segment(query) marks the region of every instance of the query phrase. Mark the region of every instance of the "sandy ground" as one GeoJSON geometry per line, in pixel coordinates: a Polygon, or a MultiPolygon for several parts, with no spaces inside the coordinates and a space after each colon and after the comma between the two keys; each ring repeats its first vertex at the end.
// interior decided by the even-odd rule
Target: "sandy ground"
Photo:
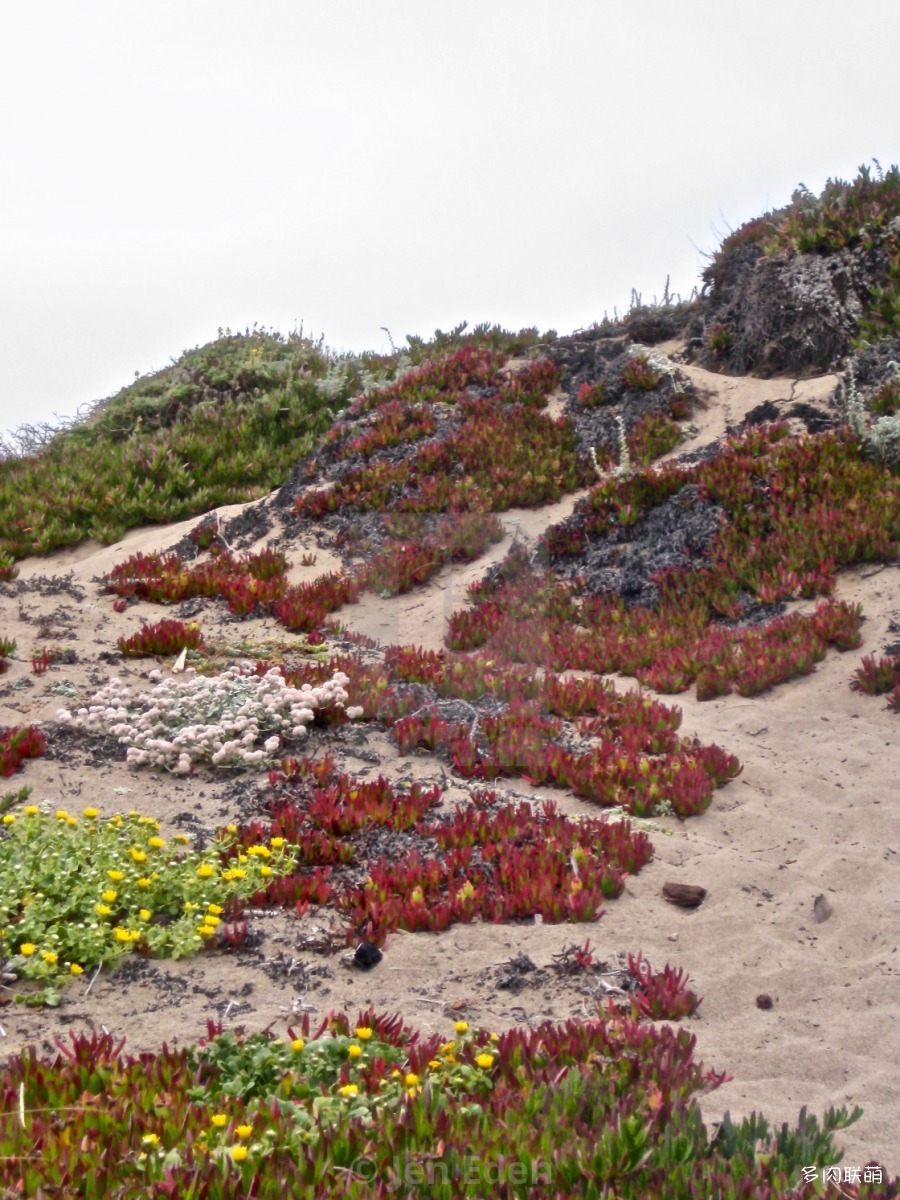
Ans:
{"type": "MultiPolygon", "coordinates": [[[[848,683],[863,654],[882,652],[900,615],[898,568],[872,566],[842,574],[837,597],[863,603],[864,647],[843,655],[831,652],[815,673],[753,700],[731,697],[700,704],[688,693],[673,699],[684,711],[683,733],[716,742],[741,758],[744,774],[717,794],[708,813],[683,823],[663,820],[652,834],[656,856],[594,926],[458,925],[439,935],[397,933],[389,939],[382,964],[365,974],[346,966],[342,943],[331,956],[309,948],[328,934],[328,918],[269,913],[253,916],[256,949],[177,962],[131,961],[118,972],[73,982],[56,1011],[0,1003],[0,1056],[33,1044],[47,1053],[67,1030],[101,1026],[126,1039],[131,1052],[197,1040],[211,1019],[282,1032],[305,1011],[315,1020],[334,1008],[394,1011],[425,1030],[448,1030],[456,1014],[491,1029],[593,1015],[604,994],[597,976],[562,977],[552,969],[553,954],[589,936],[597,956],[613,964],[640,949],[657,970],[666,962],[687,969],[704,1003],[688,1023],[705,1066],[731,1073],[733,1081],[702,1098],[707,1121],[762,1110],[772,1122],[795,1121],[802,1104],[821,1114],[829,1105],[861,1105],[864,1118],[840,1137],[847,1167],[877,1159],[894,1172],[900,1167],[896,1137],[900,940],[900,827],[896,799],[900,724],[880,700],[850,691],[848,683]],[[681,910],[664,902],[660,889],[667,880],[703,885],[710,894],[698,910],[681,910]],[[501,986],[503,964],[524,953],[536,968],[520,976],[518,991],[501,986]],[[830,903],[829,919],[817,922],[812,905],[820,894],[830,903]],[[772,998],[771,1009],[756,1006],[762,993],[772,998]]],[[[65,682],[76,688],[81,702],[114,673],[137,685],[155,663],[144,660],[103,661],[118,637],[164,614],[143,602],[117,615],[97,579],[134,551],[171,548],[197,521],[173,526],[134,531],[114,547],[91,545],[21,564],[19,580],[0,591],[0,633],[18,641],[18,655],[0,684],[0,724],[49,723],[70,700],[52,690],[65,682]],[[78,663],[32,675],[31,650],[48,644],[77,650],[78,663]]],[[[70,741],[58,756],[31,761],[10,784],[32,784],[31,802],[70,807],[93,803],[106,814],[131,808],[156,816],[166,828],[206,829],[248,816],[265,779],[236,781],[202,771],[187,780],[133,770],[70,741]]],[[[369,596],[338,614],[343,624],[388,644],[402,642],[440,648],[448,615],[463,602],[465,586],[504,555],[513,536],[532,538],[571,511],[575,497],[549,508],[502,514],[509,536],[474,565],[446,573],[404,598],[369,596]]],[[[835,377],[801,381],[726,378],[688,367],[704,398],[688,450],[716,438],[760,402],[822,401],[834,391],[835,377]]],[[[345,768],[361,776],[442,780],[441,762],[424,753],[402,758],[382,732],[356,728],[320,735],[345,768]]],[[[269,640],[284,649],[303,644],[270,619],[233,620],[221,602],[209,602],[200,617],[206,638],[232,649],[269,640]]],[[[536,800],[553,795],[569,813],[599,811],[570,797],[514,779],[498,785],[509,795],[536,800]]],[[[293,569],[295,580],[335,568],[338,561],[318,548],[316,566],[293,569]]],[[[466,799],[467,784],[450,778],[444,806],[466,799]]]]}

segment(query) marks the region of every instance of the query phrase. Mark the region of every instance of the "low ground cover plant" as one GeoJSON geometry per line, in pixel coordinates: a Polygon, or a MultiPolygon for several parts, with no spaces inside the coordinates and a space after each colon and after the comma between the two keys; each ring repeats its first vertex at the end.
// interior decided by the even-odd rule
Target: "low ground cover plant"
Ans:
{"type": "Polygon", "coordinates": [[[484,648],[484,655],[538,664],[553,671],[573,669],[630,674],[657,690],[677,692],[696,682],[700,699],[737,691],[750,696],[813,668],[830,643],[843,650],[860,645],[861,611],[856,607],[826,599],[810,614],[796,614],[742,630],[722,625],[740,620],[746,597],[772,604],[789,598],[829,596],[839,567],[861,561],[886,561],[896,558],[900,487],[892,472],[862,457],[848,431],[803,439],[785,439],[784,427],[771,425],[732,440],[721,455],[692,467],[674,464],[599,483],[577,507],[575,518],[548,531],[545,542],[550,571],[511,553],[502,576],[469,591],[475,607],[457,610],[450,619],[448,643],[456,651],[484,648]],[[584,595],[577,582],[558,579],[553,569],[579,559],[597,542],[627,543],[654,509],[695,487],[703,499],[722,507],[721,526],[702,556],[688,565],[670,568],[654,576],[658,599],[655,607],[629,604],[617,595],[584,595]]]}
{"type": "Polygon", "coordinates": [[[861,165],[854,180],[829,179],[818,198],[802,185],[796,189],[789,205],[747,222],[723,241],[704,277],[713,278],[731,253],[743,246],[755,244],[766,254],[795,255],[809,253],[830,253],[855,244],[871,247],[886,232],[900,209],[900,169],[894,164],[885,172],[879,168],[874,172],[866,165],[861,165]]]}
{"type": "Polygon", "coordinates": [[[8,777],[15,773],[24,759],[38,757],[42,755],[46,747],[46,740],[43,734],[36,726],[0,727],[0,777],[8,777]]]}
{"type": "Polygon", "coordinates": [[[894,653],[883,655],[876,659],[874,655],[864,656],[855,672],[849,686],[854,690],[871,695],[888,695],[887,707],[891,712],[900,713],[900,653],[894,653]]]}
{"type": "MultiPolygon", "coordinates": [[[[451,561],[471,561],[506,534],[495,513],[455,512],[438,518],[431,533],[426,535],[418,520],[416,536],[390,537],[381,549],[353,571],[330,572],[309,583],[289,585],[285,576],[290,565],[282,554],[271,549],[239,559],[223,551],[209,560],[186,567],[176,554],[136,554],[114,567],[107,578],[106,589],[122,597],[136,596],[157,603],[174,603],[195,596],[224,597],[235,615],[247,615],[259,611],[270,612],[290,631],[312,633],[319,630],[328,615],[354,600],[366,589],[394,595],[424,583],[451,561]]],[[[148,647],[175,645],[177,622],[168,621],[152,628],[160,633],[142,633],[132,642],[120,642],[119,649],[126,653],[164,653],[173,651],[148,647]]],[[[401,517],[386,518],[386,527],[402,532],[396,525],[401,517]]]]}
{"type": "Polygon", "coordinates": [[[52,1061],[15,1055],[0,1073],[0,1184],[17,1192],[136,1197],[151,1194],[210,1197],[349,1196],[364,1200],[400,1195],[547,1197],[576,1194],[594,1200],[614,1194],[626,1200],[655,1196],[728,1196],[775,1200],[789,1194],[873,1200],[895,1194],[884,1170],[872,1164],[856,1182],[821,1182],[839,1157],[832,1135],[860,1118],[861,1110],[830,1109],[821,1121],[802,1110],[795,1125],[774,1129],[758,1114],[737,1123],[728,1119],[714,1138],[703,1125],[699,1100],[728,1077],[705,1069],[694,1057],[694,1038],[686,1031],[619,1018],[515,1029],[499,1036],[458,1021],[444,1033],[422,1035],[397,1019],[368,1010],[354,1020],[335,1012],[313,1030],[307,1017],[282,1040],[268,1034],[236,1035],[213,1025],[199,1046],[132,1057],[107,1034],[73,1035],[52,1061]],[[805,1183],[804,1168],[813,1168],[818,1183],[805,1183]]]}
{"type": "Polygon", "coordinates": [[[405,793],[384,780],[360,782],[336,770],[331,760],[287,759],[269,778],[276,793],[269,804],[271,823],[254,822],[238,827],[235,842],[250,854],[256,846],[286,842],[297,849],[297,874],[272,881],[252,899],[255,905],[294,906],[302,915],[312,903],[333,905],[347,920],[347,943],[362,937],[378,945],[395,929],[439,931],[455,923],[479,919],[497,922],[540,916],[548,922],[598,920],[605,901],[620,894],[626,874],[639,872],[653,854],[648,836],[625,822],[566,819],[549,801],[537,810],[526,804],[503,804],[492,790],[475,792],[471,805],[444,819],[431,811],[440,803],[441,790],[414,786],[405,793]],[[343,882],[338,867],[356,861],[355,836],[375,826],[416,834],[416,844],[398,852],[396,859],[370,863],[369,876],[363,884],[343,882]],[[426,849],[435,842],[440,853],[426,849]]]}
{"type": "MultiPolygon", "coordinates": [[[[707,809],[715,792],[743,770],[737,758],[714,744],[704,745],[677,735],[682,713],[638,692],[617,694],[610,683],[597,678],[561,680],[552,673],[509,662],[508,656],[441,654],[405,645],[386,649],[384,664],[364,664],[357,654],[332,656],[327,662],[306,664],[283,673],[293,685],[316,683],[334,669],[347,673],[354,696],[361,696],[364,720],[376,718],[387,725],[402,754],[423,749],[441,753],[458,774],[487,782],[501,775],[518,776],[533,784],[550,783],[569,788],[583,798],[604,806],[621,806],[639,817],[662,811],[687,817],[707,809]],[[490,716],[472,707],[466,720],[441,715],[440,698],[491,701],[490,716]],[[437,699],[433,704],[414,702],[402,684],[422,683],[434,688],[437,699]]],[[[270,670],[270,663],[259,663],[257,671],[270,670]]]]}
{"type": "Polygon", "coordinates": [[[331,424],[335,413],[362,387],[392,377],[401,359],[336,355],[298,331],[286,337],[257,328],[244,334],[221,330],[218,340],[185,353],[172,367],[136,381],[67,428],[25,427],[16,434],[19,450],[0,444],[0,507],[5,515],[0,540],[0,578],[13,578],[15,559],[94,538],[106,544],[118,540],[128,528],[147,523],[174,521],[219,505],[255,499],[282,483],[298,456],[309,452],[331,424]]]}
{"type": "Polygon", "coordinates": [[[94,696],[91,704],[74,711],[60,709],[57,719],[64,725],[79,732],[112,738],[126,749],[126,761],[133,767],[149,766],[187,775],[196,764],[205,763],[217,767],[260,767],[278,754],[284,743],[304,739],[309,723],[336,715],[353,718],[363,713],[355,705],[345,710],[348,695],[343,686],[350,681],[339,672],[316,688],[308,684],[296,689],[288,685],[282,673],[273,668],[261,676],[237,664],[217,675],[205,678],[189,667],[184,676],[163,678],[157,670],[148,675],[154,686],[149,693],[135,693],[118,678],[114,678],[94,696]]]}
{"type": "Polygon", "coordinates": [[[134,812],[104,817],[92,806],[75,815],[65,810],[45,811],[34,804],[4,814],[0,842],[0,959],[21,978],[35,982],[36,990],[16,993],[18,999],[34,1003],[57,1004],[62,983],[131,952],[160,957],[190,956],[222,936],[223,922],[234,916],[236,900],[249,897],[271,878],[289,871],[292,859],[283,845],[262,847],[232,860],[227,832],[217,847],[203,852],[191,848],[186,834],[168,840],[159,836],[159,822],[134,812]]]}
{"type": "Polygon", "coordinates": [[[5,673],[9,668],[9,660],[15,654],[16,648],[16,641],[5,637],[0,637],[0,674],[5,673]]]}
{"type": "Polygon", "coordinates": [[[397,511],[437,512],[449,509],[502,511],[515,506],[531,507],[555,501],[567,492],[585,485],[592,475],[585,459],[579,457],[575,429],[566,418],[551,419],[531,405],[508,404],[499,399],[459,400],[462,423],[443,441],[424,444],[408,460],[397,464],[387,461],[347,471],[330,489],[303,493],[294,506],[295,515],[314,519],[340,510],[379,511],[393,506],[397,511]]]}
{"type": "Polygon", "coordinates": [[[118,639],[117,646],[122,654],[133,657],[157,656],[166,656],[178,654],[184,649],[200,649],[203,640],[199,624],[195,622],[186,625],[178,620],[166,619],[151,625],[146,625],[130,637],[118,639]]]}

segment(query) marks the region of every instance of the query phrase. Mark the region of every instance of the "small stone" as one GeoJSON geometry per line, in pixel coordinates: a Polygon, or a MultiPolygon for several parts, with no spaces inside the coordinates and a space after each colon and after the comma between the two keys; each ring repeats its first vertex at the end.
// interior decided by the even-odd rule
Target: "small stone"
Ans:
{"type": "Polygon", "coordinates": [[[352,961],[353,965],[359,969],[368,970],[381,962],[383,955],[380,949],[370,942],[364,941],[357,948],[352,961]]]}
{"type": "Polygon", "coordinates": [[[771,1010],[773,1007],[773,1001],[770,995],[762,993],[756,996],[756,1006],[762,1010],[771,1010]]]}

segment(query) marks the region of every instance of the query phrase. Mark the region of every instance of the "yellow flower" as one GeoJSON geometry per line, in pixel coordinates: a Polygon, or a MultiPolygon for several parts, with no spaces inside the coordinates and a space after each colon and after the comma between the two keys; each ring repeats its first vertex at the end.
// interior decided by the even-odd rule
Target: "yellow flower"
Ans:
{"type": "Polygon", "coordinates": [[[445,1055],[453,1051],[455,1047],[455,1042],[451,1042],[443,1043],[439,1048],[439,1053],[445,1055]]]}
{"type": "Polygon", "coordinates": [[[137,887],[144,889],[151,887],[151,882],[149,878],[142,877],[137,880],[137,887]]]}
{"type": "Polygon", "coordinates": [[[232,868],[231,873],[231,877],[235,879],[243,879],[247,873],[245,869],[241,868],[232,868]]]}
{"type": "Polygon", "coordinates": [[[112,889],[107,889],[102,894],[103,901],[110,903],[114,902],[117,897],[117,891],[112,889]]]}
{"type": "Polygon", "coordinates": [[[419,1093],[420,1089],[414,1086],[407,1089],[407,1093],[410,1098],[415,1098],[419,1093]]]}
{"type": "Polygon", "coordinates": [[[356,1059],[362,1056],[363,1052],[363,1048],[356,1044],[351,1044],[348,1048],[348,1056],[352,1059],[356,1059]]]}
{"type": "Polygon", "coordinates": [[[304,1049],[305,1044],[303,1038],[297,1038],[291,1041],[291,1048],[293,1052],[298,1053],[304,1049]]]}
{"type": "Polygon", "coordinates": [[[95,906],[95,911],[99,916],[104,917],[111,915],[112,910],[105,904],[99,904],[95,906]]]}
{"type": "Polygon", "coordinates": [[[46,951],[42,953],[42,959],[50,965],[54,965],[58,962],[58,957],[57,953],[50,951],[46,951]]]}
{"type": "Polygon", "coordinates": [[[133,931],[118,927],[115,931],[115,936],[117,940],[123,943],[129,943],[138,940],[141,936],[139,931],[133,931]]]}
{"type": "Polygon", "coordinates": [[[265,865],[260,867],[260,873],[261,877],[266,878],[270,877],[273,874],[272,869],[265,865]]]}
{"type": "Polygon", "coordinates": [[[4,825],[11,825],[15,822],[16,818],[13,814],[5,814],[2,819],[4,825]]]}
{"type": "Polygon", "coordinates": [[[227,826],[227,832],[232,833],[237,833],[237,825],[232,823],[227,826]]]}
{"type": "Polygon", "coordinates": [[[493,1055],[486,1053],[482,1053],[477,1056],[475,1060],[476,1064],[483,1069],[488,1069],[493,1065],[494,1059],[493,1055]]]}
{"type": "Polygon", "coordinates": [[[26,942],[21,944],[19,948],[19,952],[26,957],[30,957],[35,953],[36,947],[34,944],[26,942]]]}
{"type": "Polygon", "coordinates": [[[454,1029],[457,1034],[463,1034],[468,1031],[469,1027],[468,1022],[461,1020],[454,1023],[454,1029]]]}
{"type": "Polygon", "coordinates": [[[227,1123],[227,1114],[217,1113],[212,1115],[211,1120],[212,1125],[217,1128],[223,1128],[227,1123]]]}
{"type": "Polygon", "coordinates": [[[212,877],[215,873],[215,869],[208,863],[202,863],[197,869],[197,874],[199,877],[204,879],[212,877]]]}
{"type": "Polygon", "coordinates": [[[363,1041],[371,1039],[373,1035],[372,1029],[367,1027],[357,1027],[355,1031],[357,1038],[363,1041]]]}
{"type": "Polygon", "coordinates": [[[147,855],[146,851],[134,847],[130,847],[129,852],[134,862],[139,863],[146,861],[147,855]]]}
{"type": "Polygon", "coordinates": [[[77,819],[73,816],[67,817],[67,825],[71,827],[77,826],[77,819]]]}
{"type": "Polygon", "coordinates": [[[25,807],[25,814],[29,816],[33,816],[38,814],[39,810],[38,806],[34,805],[29,805],[25,807]]]}
{"type": "Polygon", "coordinates": [[[271,839],[271,846],[277,849],[283,847],[285,843],[285,839],[282,837],[275,837],[271,839]]]}
{"type": "Polygon", "coordinates": [[[491,1041],[497,1043],[500,1039],[500,1035],[495,1032],[491,1032],[489,1036],[491,1041]]]}
{"type": "Polygon", "coordinates": [[[71,963],[69,967],[69,972],[73,975],[77,976],[83,973],[83,968],[79,964],[75,963],[71,963]]]}
{"type": "Polygon", "coordinates": [[[235,1162],[243,1162],[248,1156],[248,1151],[246,1147],[238,1144],[232,1147],[229,1152],[231,1159],[235,1162]]]}
{"type": "Polygon", "coordinates": [[[213,915],[219,916],[223,913],[224,909],[220,906],[214,903],[210,903],[207,907],[207,912],[213,915]]]}
{"type": "Polygon", "coordinates": [[[110,869],[107,873],[111,881],[116,882],[121,882],[124,878],[124,872],[114,869],[110,869]]]}
{"type": "Polygon", "coordinates": [[[148,844],[153,848],[158,849],[164,847],[166,843],[164,839],[155,835],[148,840],[148,844]]]}
{"type": "Polygon", "coordinates": [[[203,925],[198,926],[198,932],[204,937],[212,937],[216,932],[216,926],[203,924],[203,925]]]}
{"type": "Polygon", "coordinates": [[[89,819],[93,819],[99,816],[100,814],[98,809],[91,807],[86,807],[83,811],[84,816],[89,819]]]}
{"type": "Polygon", "coordinates": [[[139,909],[139,918],[143,921],[150,921],[152,914],[150,910],[145,908],[139,909]]]}
{"type": "Polygon", "coordinates": [[[143,1135],[142,1140],[142,1144],[151,1145],[156,1146],[159,1142],[159,1136],[154,1133],[143,1135]]]}
{"type": "Polygon", "coordinates": [[[250,1137],[252,1133],[252,1125],[245,1124],[236,1126],[236,1132],[237,1136],[243,1139],[246,1139],[250,1137]]]}
{"type": "Polygon", "coordinates": [[[440,1060],[433,1059],[428,1062],[428,1067],[433,1070],[440,1068],[442,1064],[440,1060]]]}
{"type": "Polygon", "coordinates": [[[408,1073],[405,1077],[404,1082],[407,1087],[415,1087],[419,1082],[419,1076],[414,1073],[408,1073]]]}
{"type": "Polygon", "coordinates": [[[359,1090],[357,1084],[349,1084],[343,1086],[339,1089],[339,1093],[343,1096],[357,1096],[359,1090]]]}
{"type": "Polygon", "coordinates": [[[68,819],[69,813],[65,810],[61,809],[56,811],[56,815],[57,819],[64,820],[68,819]]]}
{"type": "Polygon", "coordinates": [[[181,844],[188,844],[190,840],[189,836],[185,834],[176,834],[173,839],[176,843],[181,844]]]}

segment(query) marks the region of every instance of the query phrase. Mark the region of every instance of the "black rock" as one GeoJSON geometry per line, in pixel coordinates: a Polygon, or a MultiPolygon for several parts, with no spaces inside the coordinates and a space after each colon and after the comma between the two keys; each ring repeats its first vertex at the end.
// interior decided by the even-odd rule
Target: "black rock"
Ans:
{"type": "Polygon", "coordinates": [[[381,962],[383,955],[379,948],[370,942],[364,941],[357,948],[353,960],[353,965],[359,969],[368,970],[381,962]]]}

